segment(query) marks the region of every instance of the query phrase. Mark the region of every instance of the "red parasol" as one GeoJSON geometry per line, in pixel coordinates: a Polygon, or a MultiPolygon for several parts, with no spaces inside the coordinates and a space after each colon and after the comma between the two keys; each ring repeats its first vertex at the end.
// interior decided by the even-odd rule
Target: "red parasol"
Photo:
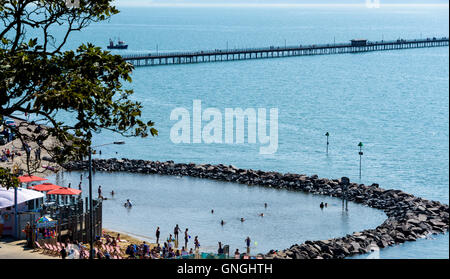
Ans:
{"type": "Polygon", "coordinates": [[[18,177],[19,181],[22,183],[27,183],[31,182],[40,181],[49,180],[47,179],[35,176],[29,175],[25,175],[23,176],[18,177]]]}
{"type": "Polygon", "coordinates": [[[78,195],[83,191],[75,189],[66,187],[61,187],[61,188],[47,192],[47,194],[52,195],[78,195]]]}
{"type": "Polygon", "coordinates": [[[28,188],[31,189],[38,191],[42,191],[41,192],[54,190],[58,189],[63,188],[63,187],[56,185],[55,185],[51,183],[45,183],[34,186],[28,188]]]}

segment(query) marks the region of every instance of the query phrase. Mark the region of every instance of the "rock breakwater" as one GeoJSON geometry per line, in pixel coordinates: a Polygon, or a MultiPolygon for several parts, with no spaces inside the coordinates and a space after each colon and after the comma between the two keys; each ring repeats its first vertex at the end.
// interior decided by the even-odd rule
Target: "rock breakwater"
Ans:
{"type": "MultiPolygon", "coordinates": [[[[196,164],[192,163],[185,164],[181,163],[122,159],[95,159],[93,163],[93,169],[97,171],[113,172],[118,171],[151,174],[186,176],[219,180],[251,185],[258,185],[271,188],[297,190],[315,194],[327,195],[366,205],[384,211],[388,218],[381,224],[373,229],[368,229],[341,237],[326,240],[308,241],[301,244],[296,244],[285,250],[266,254],[265,258],[288,259],[321,259],[342,258],[370,252],[371,249],[382,248],[426,237],[430,234],[444,233],[448,231],[449,225],[449,206],[436,201],[432,201],[417,197],[399,190],[386,189],[380,188],[378,184],[367,185],[351,183],[348,178],[334,179],[320,178],[316,175],[309,176],[302,174],[282,173],[248,169],[242,169],[229,165],[196,164]]],[[[64,167],[67,171],[75,170],[88,170],[88,161],[80,161],[67,163],[64,167]]]]}

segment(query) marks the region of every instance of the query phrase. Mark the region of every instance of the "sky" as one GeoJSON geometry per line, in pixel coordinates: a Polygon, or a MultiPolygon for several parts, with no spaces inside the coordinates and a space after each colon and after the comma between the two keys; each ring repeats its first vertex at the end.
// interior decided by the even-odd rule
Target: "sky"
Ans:
{"type": "Polygon", "coordinates": [[[336,1],[330,0],[116,0],[116,5],[119,6],[274,6],[297,5],[365,5],[366,1],[376,2],[377,1],[382,5],[401,5],[442,4],[449,5],[449,0],[334,0],[336,1]]]}

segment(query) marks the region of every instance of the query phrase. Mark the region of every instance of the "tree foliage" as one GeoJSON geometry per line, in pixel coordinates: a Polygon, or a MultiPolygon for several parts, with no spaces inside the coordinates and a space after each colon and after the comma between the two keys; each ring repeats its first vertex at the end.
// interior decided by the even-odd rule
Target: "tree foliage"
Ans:
{"type": "Polygon", "coordinates": [[[0,0],[0,115],[9,116],[16,112],[35,116],[48,128],[39,133],[23,133],[19,126],[14,131],[24,145],[30,142],[38,143],[49,152],[59,164],[87,154],[87,147],[91,144],[92,135],[104,129],[113,131],[125,136],[137,136],[144,137],[157,134],[152,121],[144,121],[141,116],[142,104],[129,99],[134,92],[123,87],[123,82],[131,82],[132,65],[126,62],[122,58],[89,43],[83,44],[74,50],[63,50],[73,32],[81,31],[92,23],[106,20],[119,11],[112,5],[113,0],[81,0],[78,8],[68,7],[65,0],[0,0]],[[60,143],[50,148],[41,144],[51,136],[60,143]],[[57,115],[62,112],[66,112],[73,116],[70,122],[61,120],[57,115]],[[62,33],[55,34],[55,27],[59,30],[64,29],[62,33]]]}
{"type": "Polygon", "coordinates": [[[0,185],[3,185],[8,188],[11,187],[17,187],[19,184],[19,179],[11,173],[8,169],[2,168],[0,168],[0,185]]]}

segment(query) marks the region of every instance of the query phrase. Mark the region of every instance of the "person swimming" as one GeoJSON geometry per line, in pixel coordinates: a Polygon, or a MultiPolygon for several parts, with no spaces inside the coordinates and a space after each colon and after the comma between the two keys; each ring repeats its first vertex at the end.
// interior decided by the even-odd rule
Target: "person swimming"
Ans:
{"type": "Polygon", "coordinates": [[[244,218],[240,218],[240,221],[243,222],[246,220],[244,218]]]}
{"type": "Polygon", "coordinates": [[[212,214],[214,214],[214,210],[212,208],[211,213],[212,214]]]}
{"type": "Polygon", "coordinates": [[[130,207],[131,209],[132,205],[132,204],[128,198],[127,201],[124,205],[124,207],[130,207]]]}
{"type": "Polygon", "coordinates": [[[264,217],[264,213],[260,213],[259,215],[260,217],[264,217]]]}
{"type": "Polygon", "coordinates": [[[222,227],[225,223],[222,219],[221,222],[222,227]]]}
{"type": "Polygon", "coordinates": [[[323,209],[324,207],[324,203],[322,201],[320,204],[320,208],[323,209]]]}
{"type": "Polygon", "coordinates": [[[114,196],[115,193],[113,189],[111,192],[111,196],[114,196]]]}

